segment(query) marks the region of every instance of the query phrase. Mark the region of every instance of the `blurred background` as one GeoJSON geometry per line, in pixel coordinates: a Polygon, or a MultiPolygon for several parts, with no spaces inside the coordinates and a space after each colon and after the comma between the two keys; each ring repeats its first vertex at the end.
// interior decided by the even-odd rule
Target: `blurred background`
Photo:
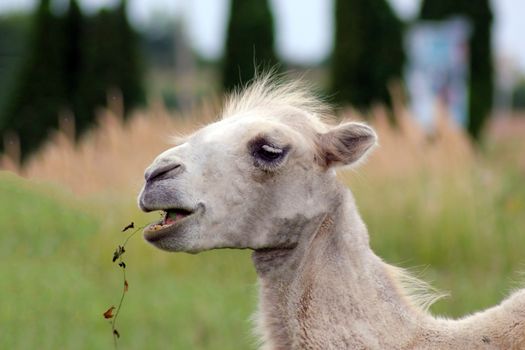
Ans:
{"type": "MultiPolygon", "coordinates": [[[[408,269],[451,295],[432,306],[432,313],[453,318],[493,305],[523,283],[525,235],[525,27],[525,3],[517,0],[179,0],[1,0],[0,11],[0,257],[0,349],[111,348],[111,327],[101,314],[110,306],[118,304],[122,286],[121,271],[110,261],[114,250],[127,236],[119,231],[132,220],[140,227],[156,219],[158,214],[140,214],[134,200],[141,186],[143,170],[159,152],[169,147],[171,135],[188,133],[218,118],[223,94],[252,80],[256,70],[272,69],[292,79],[303,78],[335,107],[334,117],[366,121],[377,129],[381,145],[358,171],[340,171],[339,176],[353,191],[369,229],[374,250],[388,262],[408,269]]],[[[195,256],[163,253],[149,246],[137,234],[127,246],[126,258],[129,289],[118,323],[121,348],[257,349],[249,321],[257,300],[256,277],[247,251],[212,251],[195,256]]]]}

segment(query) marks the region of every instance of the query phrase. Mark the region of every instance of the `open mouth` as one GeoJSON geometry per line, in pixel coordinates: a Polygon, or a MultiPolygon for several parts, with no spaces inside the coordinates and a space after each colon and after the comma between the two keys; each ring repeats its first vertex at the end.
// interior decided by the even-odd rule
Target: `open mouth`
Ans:
{"type": "Polygon", "coordinates": [[[146,227],[145,231],[149,232],[153,232],[163,230],[176,224],[182,221],[193,214],[194,212],[190,210],[179,208],[174,208],[172,209],[167,209],[162,212],[163,217],[160,221],[153,223],[146,227]]]}
{"type": "Polygon", "coordinates": [[[184,209],[169,209],[165,211],[164,212],[164,217],[163,215],[162,225],[171,225],[176,223],[176,222],[181,220],[192,214],[194,212],[184,209]]]}
{"type": "Polygon", "coordinates": [[[198,219],[203,215],[205,209],[204,204],[200,203],[192,209],[186,209],[189,207],[181,208],[169,208],[161,210],[162,218],[159,220],[148,225],[144,230],[144,238],[151,243],[161,241],[169,237],[187,232],[188,228],[195,224],[198,219]]]}

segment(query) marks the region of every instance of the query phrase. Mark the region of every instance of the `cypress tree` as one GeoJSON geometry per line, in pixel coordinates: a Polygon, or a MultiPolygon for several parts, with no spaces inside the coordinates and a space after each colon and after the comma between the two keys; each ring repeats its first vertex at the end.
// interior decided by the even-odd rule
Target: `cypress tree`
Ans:
{"type": "Polygon", "coordinates": [[[74,112],[74,104],[75,94],[78,89],[78,82],[80,66],[82,60],[81,43],[81,39],[83,34],[84,18],[78,4],[77,0],[70,0],[68,10],[64,19],[64,31],[66,46],[64,50],[65,62],[64,68],[65,74],[65,79],[66,95],[69,108],[74,112]]]}
{"type": "Polygon", "coordinates": [[[420,18],[428,20],[441,20],[456,15],[462,15],[471,21],[473,31],[470,40],[470,69],[469,110],[468,131],[474,138],[478,138],[485,121],[489,117],[492,106],[493,94],[493,64],[491,46],[491,29],[493,17],[489,2],[489,0],[480,0],[476,1],[468,0],[424,0],[421,7],[420,18]]]}
{"type": "Polygon", "coordinates": [[[65,78],[63,67],[65,62],[63,53],[65,45],[63,26],[61,19],[53,15],[50,10],[50,0],[41,0],[34,16],[28,47],[20,72],[6,102],[5,108],[2,112],[2,119],[3,123],[0,127],[0,134],[10,131],[19,134],[21,149],[24,158],[29,152],[37,148],[47,135],[49,130],[56,127],[58,123],[58,114],[61,108],[67,104],[65,78]]]}
{"type": "Polygon", "coordinates": [[[94,112],[97,107],[106,105],[108,90],[117,89],[121,91],[126,112],[145,101],[142,83],[142,68],[140,58],[138,38],[127,19],[125,0],[111,11],[105,10],[90,18],[84,18],[76,0],[70,0],[68,10],[64,16],[58,17],[50,12],[50,0],[41,0],[34,16],[32,29],[22,68],[16,77],[16,84],[12,89],[0,116],[0,136],[9,130],[19,134],[23,158],[37,148],[47,135],[49,130],[57,127],[60,110],[69,109],[75,113],[77,135],[87,129],[94,119],[94,112]]]}
{"type": "Polygon", "coordinates": [[[120,40],[122,47],[122,51],[125,55],[122,59],[119,66],[120,72],[120,76],[117,85],[123,94],[124,106],[126,112],[137,106],[141,105],[145,103],[145,95],[143,77],[144,68],[140,48],[140,39],[137,33],[129,23],[126,11],[127,9],[127,0],[121,0],[120,6],[117,7],[116,16],[118,30],[121,34],[120,40]]]}
{"type": "Polygon", "coordinates": [[[274,52],[274,30],[273,17],[267,0],[231,0],[231,6],[229,23],[227,31],[227,38],[225,48],[225,53],[223,58],[222,79],[223,89],[229,90],[253,78],[256,70],[256,65],[262,65],[268,67],[273,67],[278,62],[274,52]]]}
{"type": "MultiPolygon", "coordinates": [[[[13,14],[6,16],[0,16],[0,105],[0,117],[3,117],[2,113],[7,97],[9,97],[9,92],[14,81],[17,70],[23,57],[24,50],[27,45],[28,30],[30,29],[31,21],[31,15],[25,14],[13,14]]],[[[0,119],[0,131],[2,122],[0,119]]]]}
{"type": "Polygon", "coordinates": [[[341,103],[349,103],[359,108],[369,107],[373,102],[391,103],[388,87],[390,82],[401,79],[405,57],[403,49],[403,24],[393,11],[386,0],[335,0],[335,42],[331,65],[331,89],[336,100],[341,103]]]}
{"type": "Polygon", "coordinates": [[[520,111],[524,111],[525,109],[525,79],[522,79],[514,88],[512,92],[512,104],[511,102],[512,109],[520,111]]]}
{"type": "Polygon", "coordinates": [[[145,101],[142,78],[143,74],[139,49],[138,37],[128,22],[126,14],[126,1],[122,1],[119,6],[112,10],[104,9],[86,20],[82,43],[82,62],[80,69],[79,83],[75,101],[75,114],[77,118],[77,129],[81,132],[91,124],[96,109],[106,105],[108,92],[113,89],[119,90],[122,94],[124,105],[126,112],[145,101]]]}
{"type": "Polygon", "coordinates": [[[145,103],[145,96],[142,79],[143,75],[142,58],[140,50],[140,39],[128,20],[127,11],[128,0],[122,0],[113,14],[118,35],[114,42],[119,45],[115,49],[115,55],[121,60],[112,69],[117,71],[113,85],[117,87],[122,92],[122,96],[124,100],[124,108],[126,112],[139,105],[145,103]],[[118,49],[120,53],[120,57],[116,54],[118,49]]]}

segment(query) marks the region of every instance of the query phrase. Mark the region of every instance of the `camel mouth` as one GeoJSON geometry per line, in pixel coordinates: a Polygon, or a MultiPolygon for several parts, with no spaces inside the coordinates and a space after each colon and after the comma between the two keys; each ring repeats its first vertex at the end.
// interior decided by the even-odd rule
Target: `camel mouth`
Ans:
{"type": "Polygon", "coordinates": [[[156,240],[167,234],[172,233],[175,226],[178,226],[187,220],[199,211],[200,206],[197,210],[193,210],[182,208],[174,208],[166,209],[161,211],[162,215],[162,219],[152,223],[144,229],[144,234],[145,238],[149,241],[156,240]]]}
{"type": "Polygon", "coordinates": [[[172,209],[164,210],[163,213],[162,225],[164,226],[168,225],[172,225],[181,220],[194,213],[193,212],[193,211],[185,209],[179,208],[174,208],[176,209],[172,209]]]}

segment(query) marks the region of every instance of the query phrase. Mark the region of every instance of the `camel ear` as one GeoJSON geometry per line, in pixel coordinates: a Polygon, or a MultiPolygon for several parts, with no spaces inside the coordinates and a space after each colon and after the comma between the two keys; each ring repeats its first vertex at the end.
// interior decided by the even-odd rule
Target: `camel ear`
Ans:
{"type": "Polygon", "coordinates": [[[376,144],[377,138],[376,134],[372,128],[362,123],[351,122],[340,125],[327,132],[320,135],[319,147],[320,153],[320,160],[323,166],[327,167],[349,165],[366,158],[366,156],[376,144]]]}

